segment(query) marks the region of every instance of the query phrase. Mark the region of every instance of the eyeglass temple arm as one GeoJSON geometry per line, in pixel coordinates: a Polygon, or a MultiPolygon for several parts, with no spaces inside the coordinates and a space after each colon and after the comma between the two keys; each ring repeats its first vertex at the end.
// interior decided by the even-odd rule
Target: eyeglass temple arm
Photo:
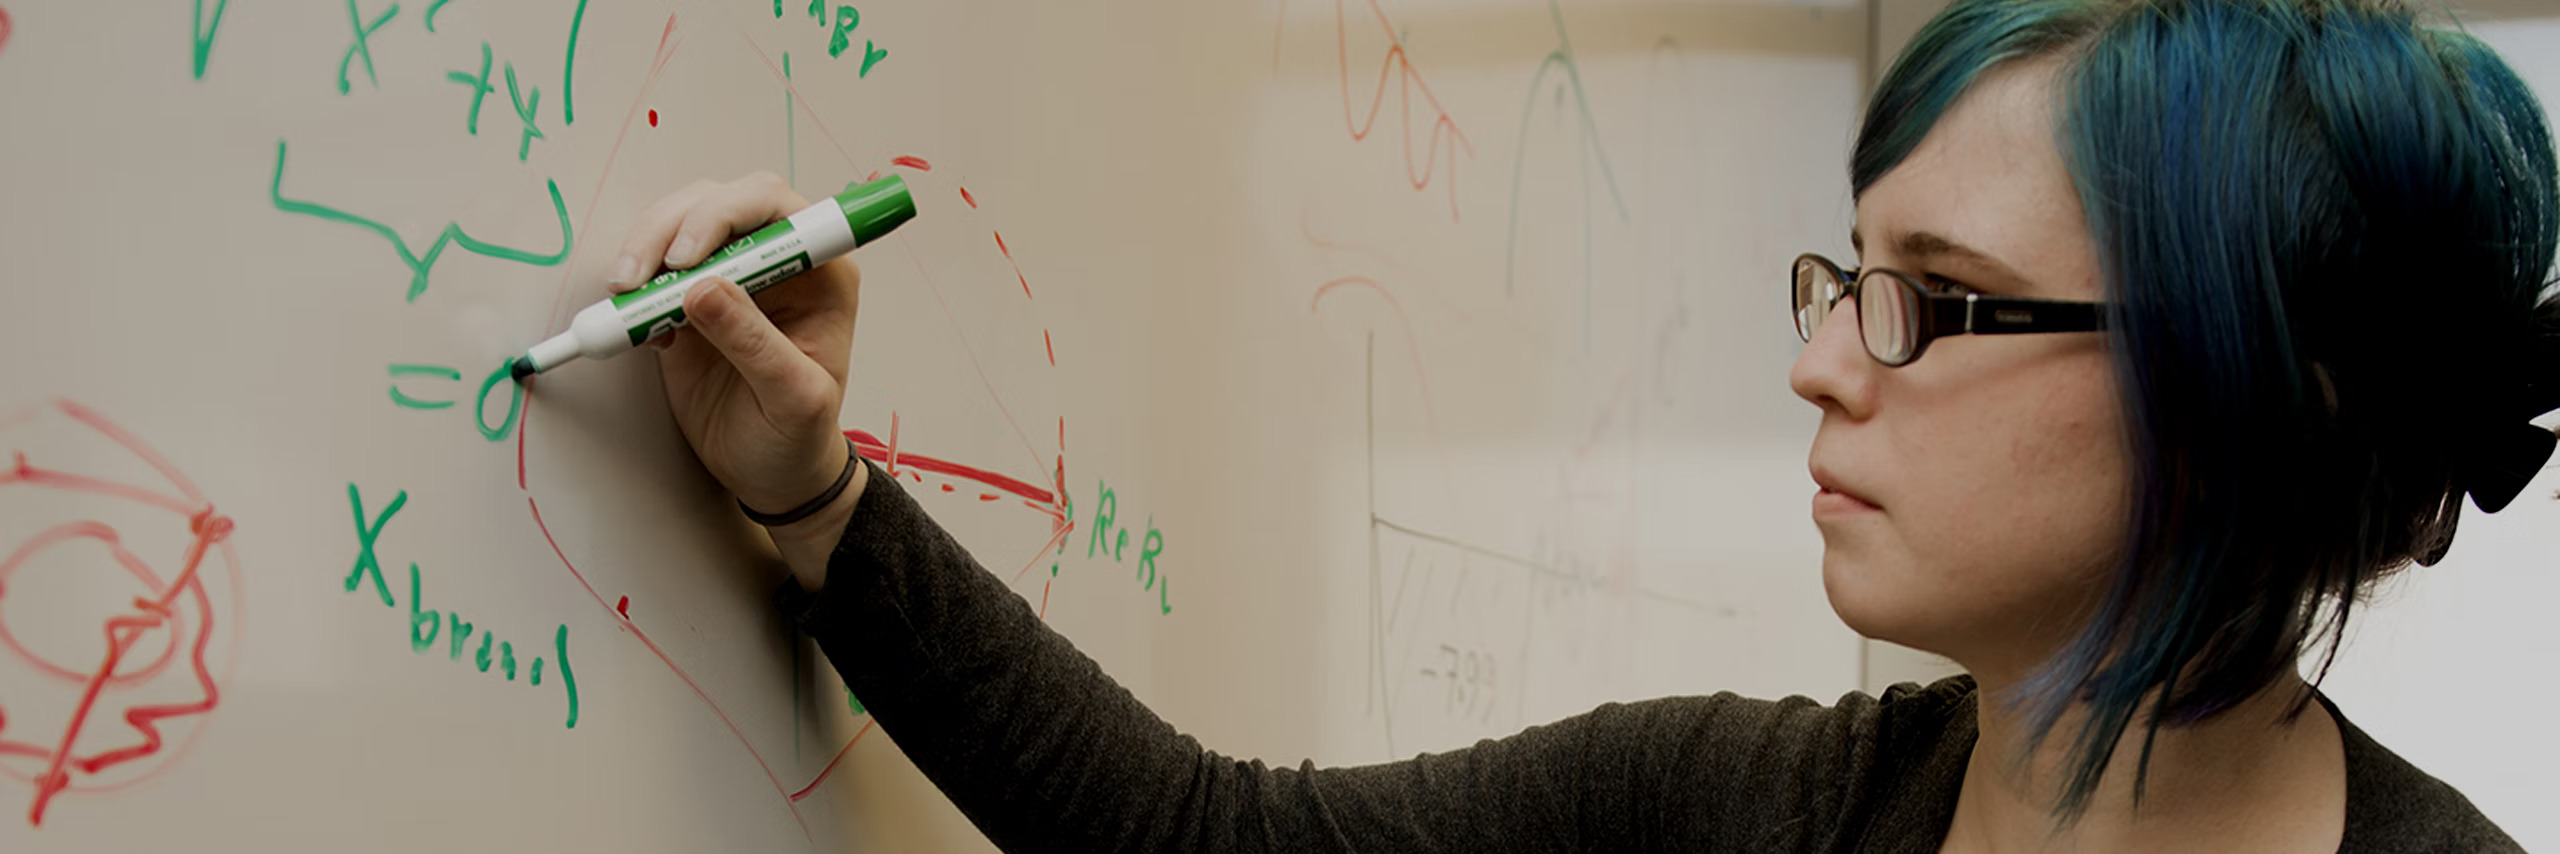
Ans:
{"type": "Polygon", "coordinates": [[[1952,295],[1928,295],[1930,306],[1928,317],[1931,335],[1978,334],[2015,334],[2104,330],[2106,326],[2106,307],[2103,303],[1986,296],[1978,294],[1952,295]]]}

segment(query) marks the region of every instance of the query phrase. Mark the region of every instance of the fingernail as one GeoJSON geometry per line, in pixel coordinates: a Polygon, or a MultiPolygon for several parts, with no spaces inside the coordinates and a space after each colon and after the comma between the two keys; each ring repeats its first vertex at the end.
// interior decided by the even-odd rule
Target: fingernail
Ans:
{"type": "Polygon", "coordinates": [[[714,298],[718,280],[708,277],[697,280],[689,286],[685,299],[686,303],[693,303],[714,298]]]}
{"type": "Polygon", "coordinates": [[[639,274],[639,263],[637,259],[626,255],[619,258],[615,263],[607,280],[611,284],[631,284],[639,274]]]}
{"type": "Polygon", "coordinates": [[[681,237],[674,242],[667,253],[666,259],[669,266],[677,266],[684,263],[683,259],[690,259],[695,258],[699,240],[691,237],[681,237]]]}

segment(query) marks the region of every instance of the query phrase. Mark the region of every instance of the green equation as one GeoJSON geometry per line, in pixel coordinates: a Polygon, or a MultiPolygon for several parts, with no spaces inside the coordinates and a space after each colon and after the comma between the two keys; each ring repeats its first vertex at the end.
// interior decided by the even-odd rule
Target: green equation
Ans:
{"type": "MultiPolygon", "coordinates": [[[[1088,527],[1086,558],[1095,559],[1106,556],[1116,563],[1125,563],[1133,529],[1122,524],[1118,504],[1118,493],[1105,482],[1097,480],[1097,495],[1088,527]]],[[[1134,580],[1143,590],[1156,594],[1161,614],[1170,615],[1169,577],[1160,570],[1159,562],[1166,541],[1149,516],[1137,544],[1139,549],[1134,580]]],[[[1067,517],[1074,518],[1072,498],[1067,498],[1067,517]]],[[[1061,557],[1066,552],[1066,541],[1062,538],[1059,549],[1061,557]]],[[[1053,560],[1052,573],[1057,574],[1058,566],[1053,560]]]]}
{"type": "MultiPolygon", "coordinates": [[[[477,393],[473,395],[474,411],[473,422],[483,437],[492,442],[503,441],[511,435],[520,417],[525,395],[525,387],[512,381],[511,370],[513,359],[502,362],[480,382],[477,393]],[[491,419],[491,398],[493,394],[505,399],[503,416],[493,423],[491,419]]],[[[411,410],[440,410],[454,407],[457,402],[435,390],[440,383],[462,384],[463,376],[457,369],[438,365],[414,364],[393,364],[388,367],[389,378],[388,394],[394,405],[411,410]]]]}
{"type": "MultiPolygon", "coordinates": [[[[419,564],[407,564],[407,637],[412,652],[425,655],[442,645],[451,661],[515,682],[537,687],[545,685],[546,663],[556,662],[556,678],[552,680],[564,694],[566,706],[565,728],[576,727],[580,713],[578,688],[570,657],[566,624],[557,625],[550,640],[550,658],[544,658],[537,648],[528,647],[527,661],[520,662],[515,642],[498,640],[496,632],[466,622],[459,610],[434,610],[423,607],[423,578],[419,564]],[[475,631],[479,637],[476,650],[471,643],[475,631]]],[[[356,557],[342,584],[345,592],[354,593],[368,584],[385,607],[398,609],[396,597],[384,577],[375,546],[389,522],[407,503],[406,491],[400,491],[369,521],[358,486],[350,482],[347,488],[358,546],[356,557]]]]}

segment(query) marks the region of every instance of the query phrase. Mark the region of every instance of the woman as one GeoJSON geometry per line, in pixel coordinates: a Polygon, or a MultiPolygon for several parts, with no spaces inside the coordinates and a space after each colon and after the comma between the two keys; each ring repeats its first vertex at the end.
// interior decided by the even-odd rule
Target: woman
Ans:
{"type": "MultiPolygon", "coordinates": [[[[2552,452],[2553,436],[2527,422],[2560,405],[2560,302],[2543,293],[2556,248],[2553,145],[2533,96],[2490,51],[2462,34],[2422,29],[2391,0],[1963,0],[1928,24],[1881,84],[1853,153],[1858,273],[1809,255],[1792,270],[1797,326],[1808,342],[1789,379],[1824,416],[1810,453],[1827,596],[1852,629],[1954,658],[1970,675],[1822,705],[1718,695],[1617,704],[1460,751],[1369,767],[1273,769],[1208,753],[1143,708],[975,563],[898,488],[882,487],[837,434],[859,277],[845,261],[753,305],[735,285],[714,282],[688,296],[693,325],[661,353],[672,408],[698,456],[769,530],[798,579],[780,597],[900,746],[995,842],[1013,850],[1804,850],[2483,851],[2516,847],[2458,793],[2376,745],[2295,673],[2304,653],[2327,655],[2356,595],[2384,573],[2442,556],[2465,495],[2489,511],[2504,505],[2552,452]]],[[[641,217],[620,269],[689,265],[725,239],[803,204],[765,176],[678,192],[641,217]]]]}

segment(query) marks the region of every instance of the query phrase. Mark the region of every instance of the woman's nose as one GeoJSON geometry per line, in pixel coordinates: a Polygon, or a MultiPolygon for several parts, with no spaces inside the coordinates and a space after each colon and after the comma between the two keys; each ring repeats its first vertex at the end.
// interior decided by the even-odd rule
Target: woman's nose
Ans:
{"type": "Polygon", "coordinates": [[[1853,419],[1863,418],[1873,410],[1873,387],[1877,372],[1884,369],[1867,352],[1860,336],[1860,321],[1854,299],[1844,299],[1835,305],[1792,365],[1789,376],[1790,388],[1800,397],[1824,409],[1837,406],[1853,419]]]}

